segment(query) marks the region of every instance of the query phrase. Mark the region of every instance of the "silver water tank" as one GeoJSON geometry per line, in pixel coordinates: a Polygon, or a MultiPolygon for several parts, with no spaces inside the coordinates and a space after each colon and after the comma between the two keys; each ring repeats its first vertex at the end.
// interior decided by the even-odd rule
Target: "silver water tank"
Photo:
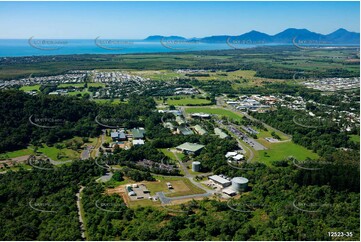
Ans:
{"type": "Polygon", "coordinates": [[[199,172],[200,170],[201,163],[197,161],[193,161],[195,162],[192,162],[192,171],[195,172],[199,172]]]}
{"type": "Polygon", "coordinates": [[[241,191],[246,191],[247,189],[249,180],[247,178],[241,177],[234,177],[232,180],[232,188],[236,191],[240,192],[241,191]]]}

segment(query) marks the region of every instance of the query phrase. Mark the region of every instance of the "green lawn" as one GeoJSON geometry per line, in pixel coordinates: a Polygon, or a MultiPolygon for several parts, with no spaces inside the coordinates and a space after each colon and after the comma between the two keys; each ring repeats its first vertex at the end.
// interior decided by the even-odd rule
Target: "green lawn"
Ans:
{"type": "Polygon", "coordinates": [[[291,142],[277,143],[270,144],[269,149],[256,152],[255,155],[254,159],[255,161],[259,161],[267,164],[271,164],[271,161],[275,161],[284,159],[290,156],[294,157],[298,160],[305,160],[306,158],[317,159],[319,156],[315,153],[312,152],[312,151],[305,148],[290,141],[291,142]]]}
{"type": "Polygon", "coordinates": [[[172,99],[174,100],[169,99],[166,101],[168,105],[182,106],[185,105],[195,105],[206,104],[210,104],[211,102],[210,100],[198,98],[183,98],[178,100],[172,99]]]}
{"type": "Polygon", "coordinates": [[[114,100],[110,99],[91,99],[97,103],[103,104],[106,103],[116,104],[123,103],[128,103],[126,102],[122,102],[118,99],[112,99],[114,100]]]}
{"type": "Polygon", "coordinates": [[[166,156],[173,160],[176,160],[176,158],[173,152],[167,150],[169,149],[166,148],[162,149],[158,149],[166,155],[166,156]]]}
{"type": "Polygon", "coordinates": [[[18,164],[17,165],[6,168],[2,167],[0,168],[0,172],[8,171],[12,170],[10,171],[18,171],[22,168],[26,170],[32,169],[33,167],[29,165],[22,163],[18,164]]]}
{"type": "Polygon", "coordinates": [[[33,154],[34,151],[32,149],[28,148],[27,149],[23,149],[15,151],[3,153],[0,154],[0,160],[10,159],[13,158],[22,156],[29,155],[33,154]]]}
{"type": "Polygon", "coordinates": [[[73,92],[68,92],[68,95],[73,96],[75,96],[79,94],[83,96],[85,93],[91,94],[90,93],[89,91],[75,91],[73,92]]]}
{"type": "Polygon", "coordinates": [[[134,208],[135,208],[139,206],[139,207],[150,206],[157,206],[161,205],[160,201],[158,200],[159,201],[154,201],[147,199],[143,199],[139,200],[131,201],[129,203],[129,207],[134,208]]]}
{"type": "Polygon", "coordinates": [[[360,143],[360,136],[358,135],[349,135],[351,141],[358,143],[360,143]]]}
{"type": "Polygon", "coordinates": [[[38,152],[42,153],[47,156],[53,160],[64,161],[68,160],[77,159],[79,158],[79,153],[76,151],[69,149],[65,148],[63,149],[59,149],[54,146],[50,147],[44,144],[43,147],[39,148],[41,147],[38,148],[38,152]],[[59,157],[57,156],[60,155],[59,157]]]}
{"type": "Polygon", "coordinates": [[[204,190],[197,187],[190,182],[187,178],[179,177],[166,177],[159,175],[154,177],[161,182],[154,183],[156,182],[145,182],[146,186],[150,191],[152,196],[154,193],[162,191],[169,197],[173,197],[186,195],[197,194],[201,194],[206,192],[204,190]],[[167,187],[166,182],[170,182],[171,183],[176,181],[178,182],[183,180],[183,184],[179,186],[183,188],[188,188],[188,190],[170,192],[167,187]]]}
{"type": "Polygon", "coordinates": [[[60,84],[59,83],[58,88],[71,87],[84,87],[84,84],[86,83],[62,83],[64,84],[60,84]]]}
{"type": "Polygon", "coordinates": [[[20,89],[20,90],[25,91],[39,91],[41,85],[32,85],[30,86],[22,86],[20,89]]]}
{"type": "Polygon", "coordinates": [[[171,197],[183,196],[187,195],[200,194],[205,193],[205,190],[202,189],[194,185],[188,179],[184,178],[180,180],[184,182],[183,183],[181,187],[186,187],[190,190],[184,191],[176,191],[171,193],[167,193],[166,196],[171,197]]]}
{"type": "MultiPolygon", "coordinates": [[[[272,137],[271,132],[273,131],[271,130],[266,131],[259,129],[258,129],[254,127],[251,127],[254,129],[258,131],[260,133],[256,135],[258,136],[256,137],[261,138],[265,138],[272,137]]],[[[281,139],[279,140],[283,141],[281,140],[285,140],[288,138],[279,132],[275,131],[275,132],[281,139]]]]}
{"type": "Polygon", "coordinates": [[[186,113],[203,113],[214,114],[222,116],[225,116],[232,119],[239,121],[242,119],[242,115],[240,114],[238,114],[229,110],[219,108],[205,107],[190,107],[192,108],[187,108],[185,109],[186,113]]]}

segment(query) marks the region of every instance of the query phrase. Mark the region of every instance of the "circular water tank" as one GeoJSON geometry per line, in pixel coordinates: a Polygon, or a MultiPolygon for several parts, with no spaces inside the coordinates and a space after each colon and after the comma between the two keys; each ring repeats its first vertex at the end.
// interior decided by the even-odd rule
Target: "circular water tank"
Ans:
{"type": "Polygon", "coordinates": [[[248,186],[248,179],[243,177],[236,177],[232,179],[232,188],[236,191],[246,191],[248,186]]]}
{"type": "Polygon", "coordinates": [[[195,162],[192,162],[192,171],[195,172],[199,172],[200,170],[201,163],[197,161],[193,161],[195,162]]]}

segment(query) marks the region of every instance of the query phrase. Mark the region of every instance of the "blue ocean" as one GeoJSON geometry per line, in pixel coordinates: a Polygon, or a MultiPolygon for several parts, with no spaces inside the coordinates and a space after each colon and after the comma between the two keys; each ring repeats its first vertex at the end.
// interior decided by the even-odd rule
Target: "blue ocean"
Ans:
{"type": "MultiPolygon", "coordinates": [[[[174,41],[163,41],[147,42],[136,40],[104,40],[84,39],[50,40],[16,39],[0,39],[0,57],[11,57],[32,56],[55,55],[86,54],[120,54],[143,53],[174,52],[196,51],[205,50],[220,50],[235,49],[227,43],[207,43],[193,42],[185,43],[174,41]]],[[[241,48],[250,48],[255,47],[255,45],[244,44],[241,48]]]]}

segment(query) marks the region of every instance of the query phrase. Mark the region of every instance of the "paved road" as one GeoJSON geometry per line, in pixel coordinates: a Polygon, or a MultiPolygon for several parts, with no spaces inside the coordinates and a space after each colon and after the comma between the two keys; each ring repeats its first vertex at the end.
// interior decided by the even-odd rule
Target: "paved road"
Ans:
{"type": "Polygon", "coordinates": [[[85,240],[86,240],[85,232],[85,228],[83,218],[84,215],[81,212],[81,193],[85,187],[81,186],[81,187],[78,193],[76,194],[77,200],[78,215],[79,219],[81,234],[82,239],[85,240]]]}
{"type": "Polygon", "coordinates": [[[103,147],[103,145],[105,141],[105,137],[106,133],[105,134],[105,129],[102,130],[102,135],[100,136],[101,138],[101,142],[98,147],[98,143],[97,146],[95,148],[95,154],[96,152],[95,156],[98,157],[100,152],[99,151],[100,146],[102,149],[105,149],[105,147],[103,147]]]}
{"type": "MultiPolygon", "coordinates": [[[[175,200],[179,200],[191,198],[206,197],[213,195],[215,192],[216,191],[206,188],[199,183],[193,180],[194,177],[195,176],[190,174],[185,165],[178,157],[176,154],[176,152],[174,150],[172,151],[180,165],[180,167],[183,171],[185,175],[183,176],[186,178],[193,184],[201,189],[206,191],[205,193],[201,194],[186,195],[182,196],[174,197],[168,197],[162,192],[157,192],[156,194],[159,198],[162,204],[167,204],[171,203],[171,201],[175,200]]],[[[206,173],[209,174],[214,174],[212,173],[206,173]]]]}
{"type": "Polygon", "coordinates": [[[159,198],[162,204],[170,204],[171,202],[172,201],[185,199],[198,198],[204,197],[208,197],[214,194],[214,190],[213,193],[209,193],[197,194],[187,195],[175,197],[168,197],[162,192],[157,192],[156,194],[159,198]]]}
{"type": "MultiPolygon", "coordinates": [[[[254,153],[251,149],[246,146],[242,144],[240,140],[236,134],[234,134],[234,138],[235,138],[237,142],[239,147],[242,147],[243,150],[247,150],[249,154],[249,156],[247,160],[248,163],[252,161],[254,157],[254,153]]],[[[227,130],[231,133],[234,133],[230,130],[229,130],[227,126],[222,124],[223,123],[216,122],[219,126],[219,127],[227,130]]]]}
{"type": "Polygon", "coordinates": [[[193,180],[193,179],[195,176],[190,174],[184,163],[180,160],[176,154],[176,153],[174,150],[172,151],[174,155],[177,159],[178,163],[179,161],[180,166],[184,173],[185,174],[184,177],[188,178],[193,184],[201,189],[206,191],[208,193],[213,194],[214,192],[215,191],[206,188],[199,183],[193,180]]]}
{"type": "Polygon", "coordinates": [[[112,178],[113,174],[112,172],[107,172],[106,174],[97,179],[97,181],[106,182],[110,180],[112,178]]]}
{"type": "Polygon", "coordinates": [[[292,136],[272,127],[265,123],[260,120],[257,119],[249,115],[245,112],[241,112],[233,107],[226,104],[224,101],[223,97],[218,97],[216,98],[217,102],[217,106],[219,106],[225,109],[227,109],[234,112],[239,113],[243,115],[253,121],[257,121],[263,124],[266,128],[271,130],[275,130],[275,131],[280,133],[286,137],[287,137],[287,140],[291,140],[292,138],[292,136]]]}

